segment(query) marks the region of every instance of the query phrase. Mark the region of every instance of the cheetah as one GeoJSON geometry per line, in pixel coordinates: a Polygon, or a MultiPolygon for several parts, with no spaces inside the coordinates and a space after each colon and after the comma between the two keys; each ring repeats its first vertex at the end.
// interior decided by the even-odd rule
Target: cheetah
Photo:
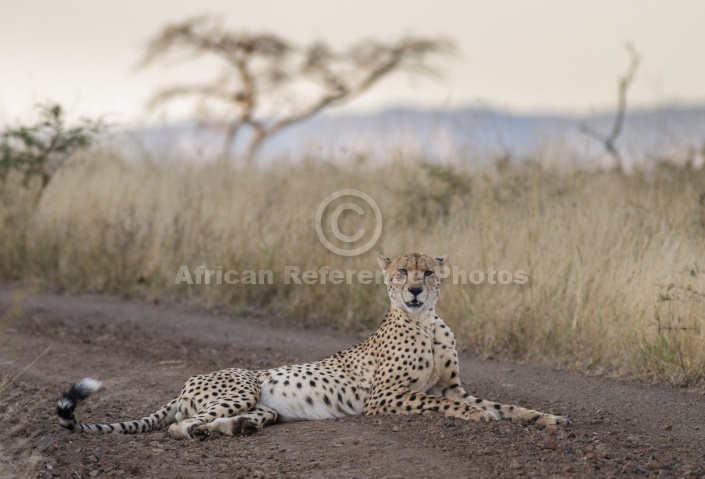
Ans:
{"type": "Polygon", "coordinates": [[[441,272],[448,260],[447,256],[434,257],[417,253],[406,253],[395,259],[379,256],[378,261],[383,271],[391,305],[379,329],[365,341],[320,361],[265,370],[226,369],[189,378],[179,396],[152,414],[137,420],[108,424],[85,424],[75,419],[74,410],[78,404],[100,388],[100,382],[87,378],[74,383],[58,400],[57,411],[61,425],[74,432],[96,434],[112,433],[133,434],[158,430],[169,426],[168,435],[177,438],[204,439],[213,435],[248,435],[276,422],[325,419],[362,414],[423,414],[436,413],[472,421],[510,420],[519,424],[567,425],[567,418],[511,405],[504,405],[471,396],[461,386],[458,369],[458,356],[453,332],[435,312],[435,305],[440,293],[441,272]]]}

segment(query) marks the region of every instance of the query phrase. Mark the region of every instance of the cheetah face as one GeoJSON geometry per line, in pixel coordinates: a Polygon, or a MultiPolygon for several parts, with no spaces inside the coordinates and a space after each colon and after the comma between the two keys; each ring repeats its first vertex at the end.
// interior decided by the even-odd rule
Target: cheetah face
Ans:
{"type": "Polygon", "coordinates": [[[411,313],[419,313],[433,308],[439,295],[441,280],[439,276],[440,268],[446,264],[448,256],[432,257],[426,254],[412,253],[406,253],[395,259],[391,259],[383,256],[378,256],[378,261],[384,272],[385,279],[392,304],[411,313]]]}

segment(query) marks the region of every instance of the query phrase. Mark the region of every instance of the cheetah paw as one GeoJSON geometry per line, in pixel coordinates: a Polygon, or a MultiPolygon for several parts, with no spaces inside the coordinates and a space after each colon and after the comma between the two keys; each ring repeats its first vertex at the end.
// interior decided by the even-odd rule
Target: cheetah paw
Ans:
{"type": "Polygon", "coordinates": [[[473,421],[484,422],[491,422],[500,420],[500,418],[497,414],[492,411],[478,409],[470,412],[468,419],[473,421]]]}
{"type": "Polygon", "coordinates": [[[254,433],[259,431],[259,426],[254,422],[245,418],[239,418],[235,425],[234,430],[234,434],[240,434],[243,436],[249,436],[254,433]]]}
{"type": "Polygon", "coordinates": [[[184,439],[192,439],[191,429],[195,426],[184,421],[179,423],[175,423],[170,426],[168,430],[168,433],[172,438],[181,440],[184,439]]]}
{"type": "Polygon", "coordinates": [[[189,430],[189,436],[193,439],[197,439],[201,441],[208,439],[212,435],[212,431],[205,425],[199,426],[192,426],[189,430]]]}
{"type": "Polygon", "coordinates": [[[548,414],[545,414],[536,421],[536,425],[556,425],[567,426],[571,425],[571,421],[565,417],[548,414]]]}

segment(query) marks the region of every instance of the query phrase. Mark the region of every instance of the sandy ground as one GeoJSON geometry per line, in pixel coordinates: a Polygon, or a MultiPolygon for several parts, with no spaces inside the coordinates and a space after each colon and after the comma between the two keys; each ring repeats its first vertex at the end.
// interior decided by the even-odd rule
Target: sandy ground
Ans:
{"type": "Polygon", "coordinates": [[[86,423],[138,418],[153,411],[177,395],[184,381],[192,375],[227,367],[262,368],[323,358],[362,339],[289,321],[236,317],[172,305],[159,305],[107,297],[36,294],[18,300],[8,285],[0,287],[0,380],[15,378],[0,395],[0,477],[114,477],[187,478],[196,477],[387,478],[464,477],[614,477],[618,476],[705,477],[705,398],[702,394],[664,386],[650,386],[622,380],[587,376],[532,366],[480,360],[469,354],[461,354],[460,371],[467,389],[477,396],[570,416],[574,424],[568,428],[524,427],[507,423],[476,424],[437,416],[413,417],[378,416],[273,425],[250,437],[218,437],[203,442],[171,440],[163,431],[135,436],[76,436],[61,428],[54,412],[55,400],[72,381],[88,376],[103,380],[105,389],[82,405],[77,416],[86,423]]]}

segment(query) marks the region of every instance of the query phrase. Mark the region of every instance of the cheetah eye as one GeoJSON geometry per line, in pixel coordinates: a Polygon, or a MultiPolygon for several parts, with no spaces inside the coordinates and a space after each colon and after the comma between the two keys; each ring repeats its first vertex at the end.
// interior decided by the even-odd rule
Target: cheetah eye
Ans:
{"type": "Polygon", "coordinates": [[[398,273],[404,276],[408,275],[407,274],[407,270],[405,269],[398,269],[398,273]]]}
{"type": "Polygon", "coordinates": [[[427,277],[429,277],[433,275],[434,274],[433,271],[429,270],[427,270],[424,272],[424,276],[427,277]]]}

